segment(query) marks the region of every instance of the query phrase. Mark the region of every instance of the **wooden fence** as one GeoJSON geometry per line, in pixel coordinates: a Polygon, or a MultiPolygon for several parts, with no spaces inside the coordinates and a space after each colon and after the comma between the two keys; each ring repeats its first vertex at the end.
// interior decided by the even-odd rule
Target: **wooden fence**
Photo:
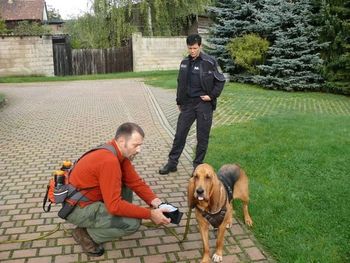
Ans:
{"type": "Polygon", "coordinates": [[[53,47],[54,53],[54,68],[56,76],[75,75],[100,74],[118,72],[133,71],[133,62],[131,40],[128,45],[120,48],[98,49],[71,49],[68,44],[54,43],[53,47]]]}
{"type": "Polygon", "coordinates": [[[117,48],[101,49],[78,49],[72,50],[72,75],[96,74],[131,71],[133,70],[132,59],[132,53],[130,47],[126,45],[126,47],[117,48]]]}

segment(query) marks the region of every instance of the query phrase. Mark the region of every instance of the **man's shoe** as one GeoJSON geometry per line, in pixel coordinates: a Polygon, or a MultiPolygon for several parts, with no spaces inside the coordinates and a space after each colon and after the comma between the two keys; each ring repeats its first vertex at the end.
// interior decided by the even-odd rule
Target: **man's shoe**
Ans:
{"type": "Polygon", "coordinates": [[[75,241],[79,244],[80,244],[84,252],[90,256],[95,257],[101,256],[104,254],[104,250],[103,246],[98,244],[94,242],[87,232],[86,228],[81,228],[77,227],[72,231],[72,235],[75,241]]]}
{"type": "Polygon", "coordinates": [[[177,167],[171,166],[168,164],[165,165],[165,166],[159,169],[159,174],[163,174],[161,175],[167,174],[171,172],[175,172],[177,171],[177,167]]]}

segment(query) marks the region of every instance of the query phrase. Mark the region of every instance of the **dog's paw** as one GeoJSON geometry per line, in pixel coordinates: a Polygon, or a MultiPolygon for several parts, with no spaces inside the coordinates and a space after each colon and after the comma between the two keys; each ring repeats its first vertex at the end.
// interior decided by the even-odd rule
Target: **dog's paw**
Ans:
{"type": "Polygon", "coordinates": [[[232,227],[232,223],[228,223],[227,225],[226,223],[226,229],[230,229],[232,227]]]}
{"type": "Polygon", "coordinates": [[[245,218],[245,224],[251,227],[253,226],[253,222],[251,218],[250,217],[246,217],[248,218],[245,218]]]}
{"type": "Polygon", "coordinates": [[[210,261],[210,255],[208,254],[204,254],[202,260],[201,259],[200,263],[210,263],[211,259],[210,261]]]}
{"type": "Polygon", "coordinates": [[[213,263],[214,262],[222,262],[223,261],[223,257],[219,255],[215,254],[212,256],[213,263]]]}

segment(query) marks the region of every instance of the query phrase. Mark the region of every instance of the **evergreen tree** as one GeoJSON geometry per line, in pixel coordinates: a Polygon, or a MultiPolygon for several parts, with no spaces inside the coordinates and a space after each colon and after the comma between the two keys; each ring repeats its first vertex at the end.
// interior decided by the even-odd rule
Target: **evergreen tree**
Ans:
{"type": "Polygon", "coordinates": [[[322,51],[322,58],[325,60],[324,75],[329,81],[350,81],[350,1],[346,0],[316,0],[316,5],[319,9],[319,15],[317,19],[321,28],[320,41],[328,44],[322,51]]]}
{"type": "Polygon", "coordinates": [[[267,36],[269,40],[273,42],[268,52],[268,58],[265,65],[258,66],[261,70],[261,76],[256,76],[255,80],[259,84],[267,88],[287,90],[320,90],[322,79],[318,72],[322,62],[319,53],[321,46],[318,42],[318,30],[312,25],[311,6],[308,0],[296,0],[292,1],[278,0],[265,0],[257,24],[257,28],[264,28],[264,32],[267,36]]]}
{"type": "Polygon", "coordinates": [[[231,1],[233,0],[217,0],[214,6],[209,7],[208,11],[211,17],[214,22],[212,27],[210,28],[211,36],[209,40],[210,44],[208,48],[208,52],[216,57],[223,70],[232,74],[242,72],[242,68],[235,64],[228,50],[227,46],[231,39],[245,35],[254,31],[254,26],[259,5],[259,1],[239,0],[231,1]]]}

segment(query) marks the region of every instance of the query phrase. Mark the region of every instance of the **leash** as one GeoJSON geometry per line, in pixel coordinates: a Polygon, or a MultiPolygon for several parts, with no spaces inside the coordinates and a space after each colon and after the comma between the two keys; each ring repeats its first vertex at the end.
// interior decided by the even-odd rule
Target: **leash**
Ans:
{"type": "Polygon", "coordinates": [[[0,241],[0,244],[20,243],[32,241],[39,240],[43,239],[53,234],[59,230],[62,225],[63,230],[67,233],[69,233],[69,230],[66,229],[62,223],[58,223],[60,224],[57,224],[56,228],[49,232],[45,234],[39,236],[39,237],[27,239],[20,239],[14,240],[0,241]]]}
{"type": "Polygon", "coordinates": [[[190,207],[189,210],[187,213],[187,218],[186,222],[185,231],[183,236],[181,239],[179,236],[173,229],[164,225],[157,225],[152,222],[146,222],[141,224],[143,225],[150,228],[151,227],[158,228],[163,227],[167,233],[171,234],[172,235],[181,243],[186,240],[187,240],[187,237],[189,230],[190,221],[192,209],[190,207]]]}
{"type": "MultiPolygon", "coordinates": [[[[27,239],[20,239],[14,240],[0,241],[0,244],[21,243],[44,239],[49,236],[53,234],[59,230],[61,226],[65,233],[70,234],[69,230],[65,228],[63,223],[58,223],[55,229],[54,229],[50,231],[45,234],[39,236],[39,237],[27,239]]],[[[187,237],[189,230],[189,226],[191,214],[192,209],[189,208],[189,210],[187,214],[187,218],[184,236],[183,235],[182,240],[177,233],[171,228],[168,227],[164,225],[163,226],[165,228],[166,232],[172,234],[180,243],[187,239],[187,237]]],[[[141,224],[147,227],[153,227],[157,228],[161,227],[161,225],[155,225],[154,223],[150,222],[141,224]]]]}

